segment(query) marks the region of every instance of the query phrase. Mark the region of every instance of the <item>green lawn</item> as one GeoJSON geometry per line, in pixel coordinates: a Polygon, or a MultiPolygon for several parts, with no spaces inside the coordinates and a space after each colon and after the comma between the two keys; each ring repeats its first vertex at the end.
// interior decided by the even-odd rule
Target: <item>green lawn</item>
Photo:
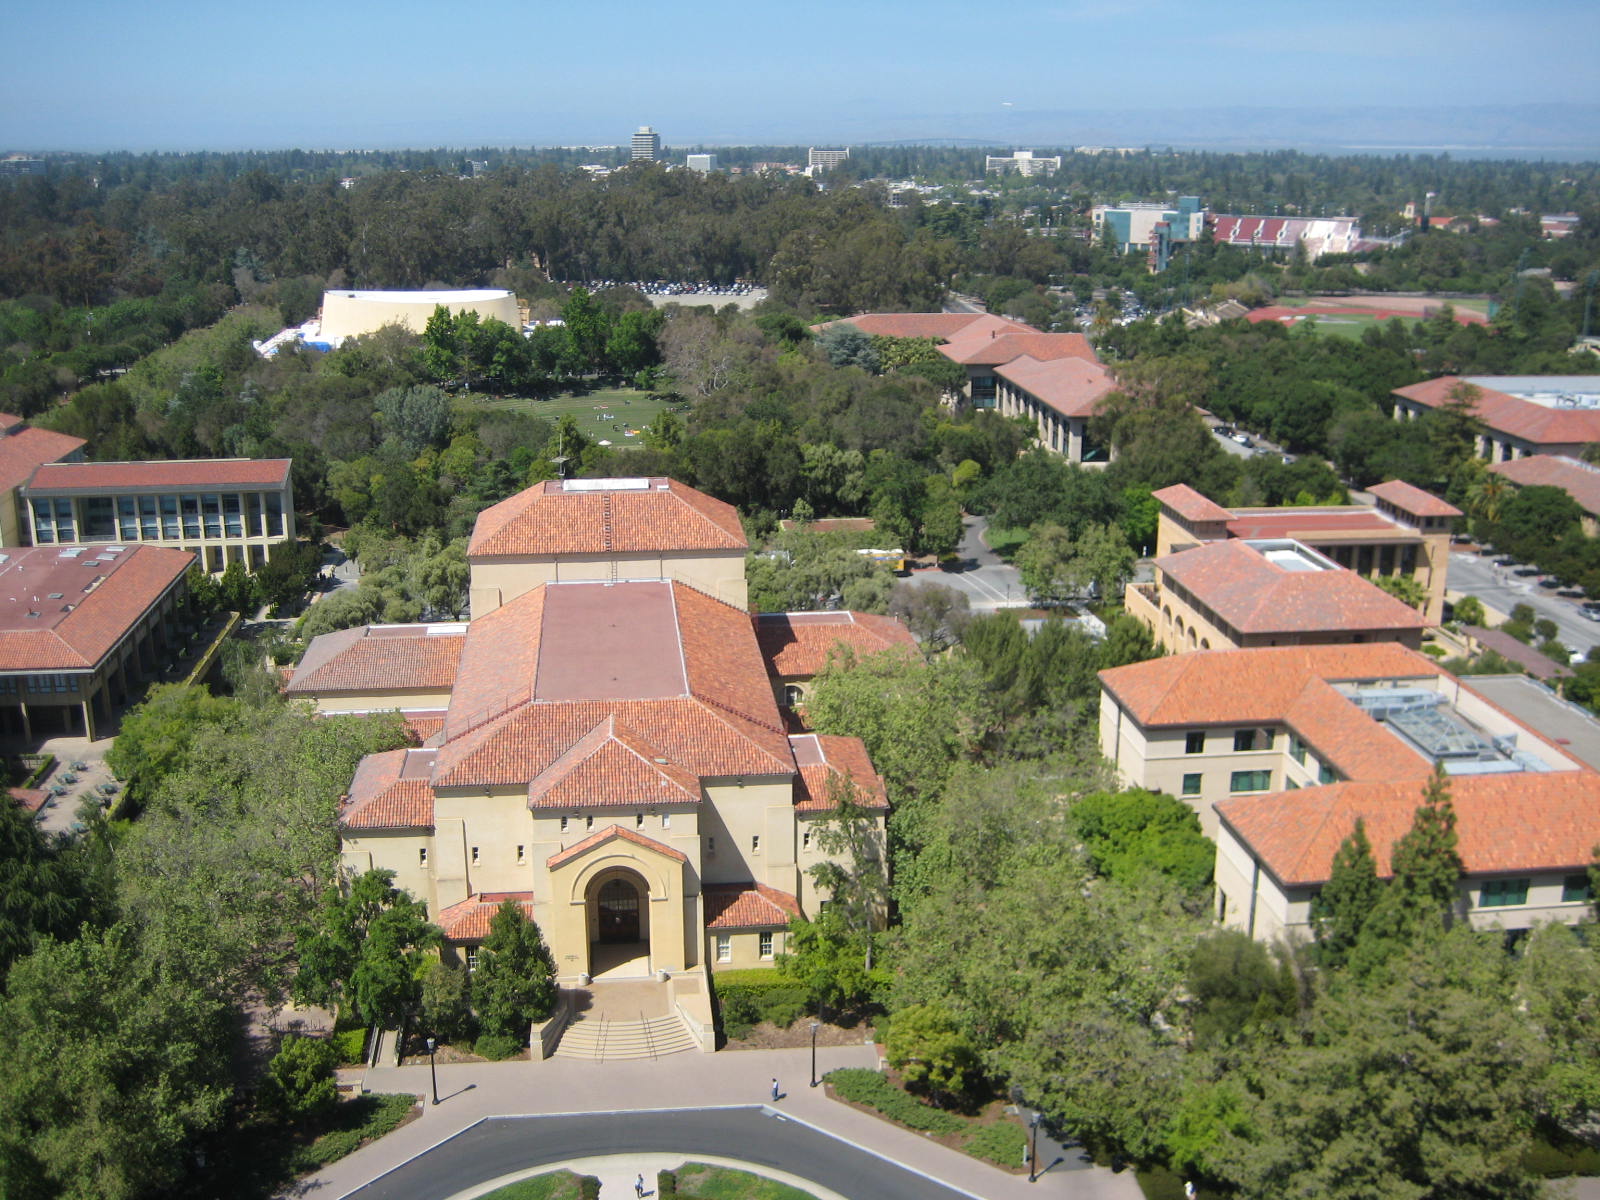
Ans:
{"type": "Polygon", "coordinates": [[[570,1171],[562,1170],[518,1181],[487,1194],[482,1200],[580,1200],[579,1177],[570,1171]]]}
{"type": "Polygon", "coordinates": [[[639,436],[629,436],[627,430],[636,431],[653,421],[663,411],[673,407],[681,413],[687,408],[681,401],[674,403],[633,388],[597,388],[584,393],[565,393],[546,399],[519,397],[495,398],[479,395],[460,401],[463,407],[483,411],[511,411],[522,412],[553,422],[568,414],[575,416],[581,432],[595,440],[609,440],[618,446],[642,444],[639,436]]]}
{"type": "Polygon", "coordinates": [[[748,1172],[693,1162],[684,1164],[677,1172],[677,1196],[683,1200],[816,1200],[811,1194],[782,1183],[748,1172]]]}

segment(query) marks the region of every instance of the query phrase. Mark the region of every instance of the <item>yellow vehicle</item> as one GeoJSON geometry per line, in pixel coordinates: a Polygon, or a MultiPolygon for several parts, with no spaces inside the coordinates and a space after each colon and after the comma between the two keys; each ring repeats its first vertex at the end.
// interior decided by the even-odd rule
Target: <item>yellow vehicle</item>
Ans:
{"type": "Polygon", "coordinates": [[[855,553],[869,558],[873,561],[888,565],[896,574],[904,574],[907,570],[905,550],[901,549],[883,549],[865,548],[859,549],[855,553]]]}

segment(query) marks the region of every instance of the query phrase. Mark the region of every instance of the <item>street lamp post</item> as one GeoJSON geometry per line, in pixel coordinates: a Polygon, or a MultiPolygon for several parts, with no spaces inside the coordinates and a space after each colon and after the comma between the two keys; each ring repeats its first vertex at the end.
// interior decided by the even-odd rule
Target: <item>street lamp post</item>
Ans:
{"type": "Polygon", "coordinates": [[[813,1020],[810,1024],[811,1044],[811,1074],[810,1085],[813,1089],[818,1086],[816,1066],[816,1042],[819,1026],[819,1022],[813,1020]]]}
{"type": "Polygon", "coordinates": [[[1041,1111],[1035,1110],[1031,1114],[1029,1121],[1029,1183],[1037,1182],[1037,1147],[1038,1131],[1042,1116],[1041,1111]]]}
{"type": "Polygon", "coordinates": [[[430,1062],[430,1073],[432,1088],[432,1104],[436,1106],[439,1102],[435,1061],[436,1041],[435,1037],[428,1037],[426,1041],[430,1062]]]}

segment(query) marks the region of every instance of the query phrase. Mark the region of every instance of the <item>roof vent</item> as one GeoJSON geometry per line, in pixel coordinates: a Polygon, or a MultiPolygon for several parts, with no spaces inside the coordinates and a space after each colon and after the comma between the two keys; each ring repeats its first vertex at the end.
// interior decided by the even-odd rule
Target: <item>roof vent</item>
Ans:
{"type": "Polygon", "coordinates": [[[49,593],[49,598],[55,600],[64,599],[64,593],[58,592],[49,593]]]}

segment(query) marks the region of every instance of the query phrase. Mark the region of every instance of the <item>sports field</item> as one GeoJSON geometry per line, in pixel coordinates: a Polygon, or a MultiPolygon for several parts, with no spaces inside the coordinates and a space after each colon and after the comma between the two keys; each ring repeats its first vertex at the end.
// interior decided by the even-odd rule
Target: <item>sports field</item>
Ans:
{"type": "Polygon", "coordinates": [[[1419,320],[1448,304],[1453,308],[1457,322],[1464,324],[1486,323],[1488,302],[1481,299],[1446,299],[1441,297],[1368,295],[1364,296],[1321,296],[1282,298],[1271,306],[1252,311],[1247,319],[1254,323],[1274,321],[1293,327],[1309,317],[1315,317],[1315,328],[1319,333],[1353,338],[1358,337],[1368,328],[1391,319],[1407,321],[1419,320]]]}
{"type": "Polygon", "coordinates": [[[684,402],[652,397],[649,393],[630,388],[600,388],[584,393],[565,393],[546,399],[514,397],[492,398],[474,396],[469,403],[471,407],[482,410],[523,412],[553,422],[570,413],[577,420],[580,430],[595,441],[608,441],[617,446],[641,445],[639,431],[665,410],[672,409],[682,414],[688,411],[684,402]]]}

